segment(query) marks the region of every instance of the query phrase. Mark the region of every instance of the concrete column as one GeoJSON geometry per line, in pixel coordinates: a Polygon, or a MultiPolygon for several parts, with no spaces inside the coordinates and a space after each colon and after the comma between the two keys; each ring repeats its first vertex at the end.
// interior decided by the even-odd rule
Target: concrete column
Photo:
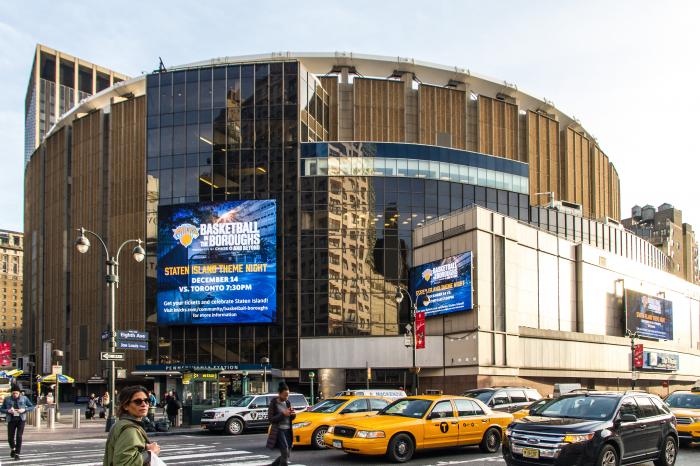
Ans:
{"type": "Polygon", "coordinates": [[[318,387],[319,393],[322,392],[324,397],[327,398],[332,396],[336,393],[346,389],[346,378],[345,369],[318,369],[318,387]]]}

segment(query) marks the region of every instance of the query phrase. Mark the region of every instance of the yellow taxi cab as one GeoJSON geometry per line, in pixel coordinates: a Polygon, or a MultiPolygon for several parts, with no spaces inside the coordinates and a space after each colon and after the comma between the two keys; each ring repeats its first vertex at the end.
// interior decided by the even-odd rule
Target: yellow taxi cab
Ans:
{"type": "Polygon", "coordinates": [[[358,418],[349,422],[341,421],[329,427],[324,439],[326,445],[352,454],[369,455],[385,455],[391,460],[397,462],[405,462],[410,460],[416,450],[469,445],[479,445],[482,451],[493,453],[499,449],[504,431],[514,418],[511,414],[493,411],[478,400],[459,396],[433,396],[425,395],[398,399],[373,416],[358,418]]]}
{"type": "Polygon", "coordinates": [[[325,448],[323,438],[329,426],[339,422],[344,422],[359,417],[363,417],[373,414],[387,406],[391,402],[383,397],[364,396],[338,396],[321,401],[306,411],[297,415],[292,426],[294,439],[294,445],[310,445],[315,448],[325,448]]]}
{"type": "Polygon", "coordinates": [[[693,387],[692,390],[675,391],[664,400],[676,418],[680,446],[687,446],[693,442],[700,442],[700,387],[693,387]]]}
{"type": "Polygon", "coordinates": [[[530,415],[530,413],[537,409],[541,407],[548,402],[553,400],[550,398],[543,398],[543,399],[536,401],[524,408],[513,413],[514,419],[521,419],[525,417],[530,415]]]}

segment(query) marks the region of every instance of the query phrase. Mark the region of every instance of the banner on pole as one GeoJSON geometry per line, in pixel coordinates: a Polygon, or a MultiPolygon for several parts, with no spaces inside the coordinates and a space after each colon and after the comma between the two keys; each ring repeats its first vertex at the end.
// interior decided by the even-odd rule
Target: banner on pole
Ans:
{"type": "Polygon", "coordinates": [[[416,313],[415,329],[416,335],[416,349],[425,349],[425,312],[421,311],[416,313]]]}

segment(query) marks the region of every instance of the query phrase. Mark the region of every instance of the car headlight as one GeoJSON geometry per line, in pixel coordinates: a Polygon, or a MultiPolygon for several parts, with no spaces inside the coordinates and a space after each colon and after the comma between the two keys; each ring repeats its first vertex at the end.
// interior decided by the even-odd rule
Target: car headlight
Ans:
{"type": "Polygon", "coordinates": [[[331,434],[334,433],[334,426],[330,426],[329,428],[328,426],[327,433],[331,434]]]}
{"type": "Polygon", "coordinates": [[[384,438],[386,437],[385,432],[381,431],[364,431],[362,430],[357,432],[356,436],[359,438],[384,438]]]}
{"type": "Polygon", "coordinates": [[[510,427],[506,429],[505,434],[508,438],[509,437],[512,435],[512,430],[510,427]]]}
{"type": "Polygon", "coordinates": [[[700,423],[700,417],[691,417],[692,424],[693,423],[700,423]]]}
{"type": "Polygon", "coordinates": [[[311,422],[305,421],[303,422],[294,423],[292,426],[293,429],[297,429],[309,426],[310,424],[311,426],[311,422]]]}
{"type": "Polygon", "coordinates": [[[225,413],[223,412],[215,412],[213,418],[216,419],[225,417],[225,413]]]}
{"type": "Polygon", "coordinates": [[[564,437],[563,441],[567,443],[579,443],[591,440],[594,436],[596,434],[592,433],[587,433],[589,434],[569,434],[564,437]]]}

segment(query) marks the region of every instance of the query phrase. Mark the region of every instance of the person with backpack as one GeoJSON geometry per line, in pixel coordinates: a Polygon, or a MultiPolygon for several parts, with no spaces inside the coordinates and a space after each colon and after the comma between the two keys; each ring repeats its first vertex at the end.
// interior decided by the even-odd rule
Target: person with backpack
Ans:
{"type": "Polygon", "coordinates": [[[26,421],[26,413],[34,409],[34,406],[26,396],[21,395],[19,386],[13,385],[11,389],[11,395],[4,398],[0,411],[6,415],[7,422],[8,442],[11,450],[10,456],[16,460],[20,460],[23,433],[26,421]]]}
{"type": "Polygon", "coordinates": [[[177,394],[173,391],[168,399],[166,406],[166,412],[170,423],[173,427],[177,425],[176,423],[179,411],[182,407],[182,402],[178,398],[177,394]]]}
{"type": "Polygon", "coordinates": [[[117,415],[119,419],[111,428],[106,442],[103,466],[146,466],[151,464],[152,456],[160,454],[160,448],[157,443],[149,441],[146,433],[142,427],[141,422],[148,415],[149,401],[147,389],[141,386],[129,386],[120,391],[117,402],[117,415]]]}

